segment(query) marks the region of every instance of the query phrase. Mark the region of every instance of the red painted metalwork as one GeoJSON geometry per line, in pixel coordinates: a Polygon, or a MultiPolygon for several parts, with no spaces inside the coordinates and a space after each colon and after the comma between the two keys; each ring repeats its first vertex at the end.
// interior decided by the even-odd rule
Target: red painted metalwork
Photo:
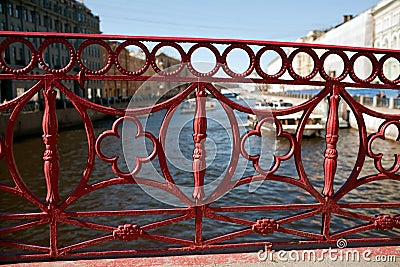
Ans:
{"type": "Polygon", "coordinates": [[[338,91],[335,87],[329,99],[330,103],[330,107],[327,124],[327,131],[326,138],[327,148],[325,154],[325,164],[324,169],[326,174],[325,177],[325,184],[323,192],[324,196],[332,197],[333,193],[333,181],[335,174],[337,166],[337,153],[336,146],[338,139],[339,126],[338,111],[339,102],[340,98],[338,94],[338,91]]]}
{"type": "Polygon", "coordinates": [[[204,143],[207,136],[206,132],[207,126],[207,120],[205,112],[206,110],[205,105],[207,94],[205,91],[204,85],[200,84],[196,93],[196,109],[195,118],[193,124],[194,132],[193,137],[195,144],[195,148],[193,154],[193,161],[194,181],[195,186],[193,194],[193,198],[200,204],[205,195],[203,185],[204,187],[204,179],[206,167],[206,154],[204,143]]]}
{"type": "Polygon", "coordinates": [[[400,78],[389,80],[383,71],[384,62],[392,58],[400,61],[400,52],[394,50],[283,42],[161,37],[143,37],[73,34],[10,32],[1,32],[0,52],[1,80],[36,80],[36,84],[23,95],[0,105],[0,111],[11,110],[6,129],[0,129],[4,136],[0,137],[0,159],[6,162],[13,184],[0,183],[0,190],[21,198],[37,207],[38,212],[22,213],[17,210],[0,213],[0,221],[12,221],[11,225],[0,229],[0,246],[19,250],[15,255],[0,255],[2,260],[24,260],[56,258],[198,252],[202,250],[237,249],[274,245],[298,247],[305,244],[330,246],[343,237],[357,245],[368,243],[379,245],[400,242],[400,236],[352,238],[352,234],[377,230],[399,229],[400,214],[370,214],[351,212],[346,209],[400,208],[400,199],[389,202],[342,202],[343,196],[364,184],[387,179],[400,182],[400,156],[395,155],[395,164],[389,169],[385,169],[381,162],[383,155],[372,152],[372,143],[377,139],[384,139],[386,129],[393,124],[400,131],[400,114],[384,114],[370,109],[356,102],[346,91],[346,87],[400,89],[400,78]],[[269,111],[255,110],[225,98],[214,86],[212,82],[238,83],[312,85],[324,88],[313,98],[295,107],[271,111],[275,117],[300,112],[304,113],[294,136],[285,132],[280,121],[275,119],[276,135],[289,140],[290,148],[285,155],[275,155],[273,165],[267,171],[260,166],[260,155],[249,155],[245,148],[246,140],[252,136],[262,136],[260,125],[268,119],[269,111]],[[150,107],[125,110],[95,104],[76,95],[63,85],[62,81],[76,81],[83,88],[86,81],[147,81],[150,77],[153,81],[182,82],[189,84],[187,88],[171,99],[150,107]],[[45,200],[36,196],[20,176],[13,152],[13,134],[18,117],[29,100],[42,89],[45,105],[42,128],[45,150],[43,158],[47,192],[45,200]],[[57,146],[58,130],[55,102],[55,88],[70,99],[82,119],[86,132],[88,151],[86,166],[75,189],[64,199],[60,198],[58,183],[60,178],[57,146]],[[196,95],[196,110],[193,122],[193,164],[194,190],[191,199],[181,191],[169,169],[165,153],[166,144],[165,136],[173,114],[181,102],[194,91],[196,95]],[[67,211],[71,204],[92,192],[108,187],[122,184],[140,184],[157,188],[174,196],[187,206],[182,208],[144,209],[140,208],[111,211],[67,211]],[[219,101],[227,115],[232,130],[233,142],[229,167],[217,189],[206,198],[203,187],[207,172],[204,143],[208,135],[205,102],[207,91],[219,101]],[[267,180],[290,184],[299,188],[314,198],[315,203],[269,204],[238,206],[219,206],[213,204],[216,199],[228,191],[258,180],[267,180]],[[308,178],[303,165],[301,152],[303,132],[308,118],[317,105],[329,95],[329,115],[326,126],[326,142],[323,191],[319,192],[308,178]],[[118,168],[118,157],[108,157],[101,151],[101,144],[105,137],[120,138],[117,127],[125,121],[133,122],[138,128],[136,138],[149,138],[154,148],[146,158],[136,158],[136,168],[127,174],[118,168]],[[334,186],[338,153],[336,145],[339,137],[338,101],[345,101],[353,112],[359,127],[359,150],[354,168],[344,184],[334,191],[334,186]],[[61,234],[57,228],[60,223],[101,231],[103,235],[62,247],[57,242],[61,234]],[[49,245],[5,239],[1,236],[46,224],[49,228],[49,245]],[[125,250],[97,251],[95,246],[112,240],[133,241],[147,239],[175,245],[148,249],[128,246],[125,250]],[[7,64],[4,55],[8,45],[22,42],[33,54],[28,65],[18,70],[7,64]],[[69,52],[70,60],[62,69],[51,69],[42,57],[47,46],[57,43],[64,45],[69,52]],[[125,70],[119,61],[119,53],[130,44],[143,49],[145,64],[136,71],[125,70]],[[94,44],[104,47],[108,54],[105,66],[99,70],[88,69],[81,57],[85,48],[94,44]],[[172,72],[160,69],[156,61],[156,52],[164,46],[174,47],[181,56],[181,65],[172,72]],[[216,66],[210,71],[204,74],[195,69],[190,58],[198,48],[208,48],[215,57],[216,66]],[[160,227],[194,219],[195,229],[192,240],[181,238],[178,232],[162,234],[152,232],[160,227]],[[118,117],[113,126],[96,137],[88,112],[88,109],[118,117]],[[240,225],[243,229],[206,238],[203,234],[204,219],[240,225]],[[161,111],[166,111],[158,136],[146,131],[136,116],[161,111]],[[228,53],[234,49],[242,49],[249,56],[249,67],[242,73],[233,72],[227,61],[228,53]],[[234,110],[264,117],[254,129],[240,136],[234,110]],[[330,223],[332,214],[363,220],[365,224],[338,232],[331,232],[330,223]],[[274,51],[281,57],[282,65],[276,74],[266,74],[261,65],[261,56],[268,51],[274,51]],[[321,233],[316,233],[290,228],[289,223],[321,215],[321,233]],[[97,158],[110,165],[115,176],[95,183],[89,182],[97,158]],[[138,176],[142,165],[157,159],[165,182],[160,182],[138,176]],[[294,70],[294,58],[301,53],[309,54],[315,65],[309,74],[302,76],[294,70]],[[329,55],[338,55],[343,62],[343,71],[338,77],[329,77],[324,68],[324,62],[329,55]],[[251,162],[257,174],[232,181],[240,155],[251,162]],[[355,61],[362,56],[370,60],[373,68],[369,77],[360,79],[354,69],[355,61]],[[245,215],[251,212],[276,210],[289,212],[285,217],[250,220],[245,215]],[[299,179],[276,174],[282,162],[294,158],[299,179]],[[368,135],[364,119],[365,113],[384,120],[378,132],[368,135]],[[96,222],[96,217],[128,216],[131,221],[119,226],[96,222]],[[140,215],[169,215],[169,218],[141,225],[134,223],[134,217],[140,215]],[[366,177],[359,177],[366,157],[373,159],[377,173],[366,177]],[[302,240],[269,240],[268,236],[277,232],[291,235],[302,240]],[[262,238],[253,242],[235,242],[235,238],[246,236],[256,233],[262,238]],[[124,41],[113,51],[107,41],[113,40],[124,41]],[[114,64],[121,74],[113,75],[107,73],[114,64]],[[31,72],[38,64],[46,74],[36,74],[31,72]],[[40,46],[36,49],[31,40],[41,38],[40,46]],[[159,76],[151,77],[145,73],[152,68],[159,76]],[[157,43],[150,52],[146,42],[157,43]],[[74,66],[80,67],[78,72],[71,72],[74,66]],[[185,69],[190,71],[191,75],[182,75],[185,69]],[[187,53],[183,48],[183,44],[190,46],[187,53]],[[250,76],[255,70],[260,78],[250,76]],[[217,76],[218,71],[225,72],[225,76],[217,76]],[[70,40],[78,40],[78,47],[70,40]],[[297,211],[294,215],[288,211],[297,211]]]}

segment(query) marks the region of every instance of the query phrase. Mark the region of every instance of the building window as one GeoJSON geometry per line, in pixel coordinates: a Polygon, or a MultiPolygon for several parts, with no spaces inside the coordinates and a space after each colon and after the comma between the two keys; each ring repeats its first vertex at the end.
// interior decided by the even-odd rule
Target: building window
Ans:
{"type": "Polygon", "coordinates": [[[0,30],[5,30],[5,24],[2,22],[0,22],[0,30]]]}
{"type": "Polygon", "coordinates": [[[17,57],[17,50],[15,46],[12,47],[12,53],[14,61],[17,57]]]}
{"type": "Polygon", "coordinates": [[[26,21],[28,21],[28,11],[24,8],[23,13],[25,22],[26,21]]]}
{"type": "Polygon", "coordinates": [[[22,96],[20,95],[24,94],[25,90],[25,88],[16,88],[17,97],[22,96]]]}
{"type": "Polygon", "coordinates": [[[8,12],[9,16],[13,16],[13,6],[10,2],[8,5],[8,12]]]}
{"type": "Polygon", "coordinates": [[[0,3],[0,13],[4,13],[4,10],[3,3],[0,3]]]}
{"type": "Polygon", "coordinates": [[[50,66],[49,65],[50,61],[50,57],[48,51],[45,55],[45,61],[46,65],[50,66]]]}
{"type": "Polygon", "coordinates": [[[15,16],[16,18],[20,18],[21,14],[20,15],[21,11],[21,7],[20,6],[16,6],[15,12],[15,16]]]}
{"type": "Polygon", "coordinates": [[[397,26],[400,22],[400,12],[396,12],[395,14],[394,12],[392,24],[393,26],[397,26]]]}
{"type": "Polygon", "coordinates": [[[55,20],[54,23],[55,29],[58,33],[59,30],[59,27],[58,20],[55,20]]]}
{"type": "Polygon", "coordinates": [[[25,65],[24,58],[24,53],[23,48],[19,48],[17,61],[16,64],[19,65],[25,65]]]}

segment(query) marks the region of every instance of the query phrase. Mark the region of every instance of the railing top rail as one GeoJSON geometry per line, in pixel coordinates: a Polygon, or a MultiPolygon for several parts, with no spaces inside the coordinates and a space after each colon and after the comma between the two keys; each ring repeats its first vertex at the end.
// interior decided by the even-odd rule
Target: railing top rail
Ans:
{"type": "Polygon", "coordinates": [[[362,52],[360,51],[379,53],[400,53],[400,50],[394,49],[377,48],[369,47],[353,46],[333,45],[313,43],[288,42],[280,41],[258,40],[248,40],[224,38],[205,38],[183,37],[161,36],[135,36],[125,35],[103,34],[91,34],[69,33],[45,32],[26,32],[4,31],[0,31],[0,37],[22,37],[53,38],[62,38],[85,39],[98,39],[121,40],[129,40],[161,42],[172,41],[170,42],[193,43],[202,43],[225,44],[236,44],[259,45],[263,46],[267,45],[271,45],[283,47],[289,47],[300,48],[300,47],[336,50],[343,50],[355,52],[362,52]]]}
{"type": "Polygon", "coordinates": [[[167,81],[180,81],[191,82],[199,76],[203,81],[240,82],[244,83],[273,84],[278,83],[300,85],[323,86],[327,83],[343,84],[343,86],[399,89],[400,77],[388,71],[389,62],[400,61],[400,50],[303,43],[248,40],[201,38],[169,37],[135,36],[37,32],[17,32],[5,31],[0,33],[0,38],[4,38],[0,45],[0,66],[6,72],[2,72],[2,79],[26,79],[22,74],[35,75],[30,72],[38,66],[50,74],[71,74],[71,70],[78,70],[77,65],[82,72],[78,79],[84,80],[85,78],[96,79],[107,73],[115,66],[119,71],[111,74],[118,79],[122,77],[133,80],[147,80],[151,74],[156,73],[167,81]],[[21,43],[29,49],[31,54],[29,63],[22,68],[16,68],[10,64],[10,52],[7,60],[5,56],[7,49],[15,43],[21,43]],[[61,42],[65,47],[61,52],[69,54],[69,60],[64,67],[49,66],[50,58],[46,59],[45,51],[51,45],[61,42]],[[204,48],[208,49],[214,62],[206,62],[215,65],[208,71],[200,71],[193,65],[197,63],[192,57],[199,48],[204,48]],[[157,57],[164,47],[172,47],[179,55],[180,59],[166,55],[175,62],[176,69],[168,69],[159,64],[157,57]],[[128,64],[120,59],[132,44],[142,50],[142,59],[137,59],[137,65],[134,71],[129,70],[128,64]],[[240,59],[242,63],[249,62],[247,68],[238,74],[232,66],[230,60],[231,52],[234,48],[240,50],[247,55],[240,59]],[[101,48],[99,55],[91,58],[98,60],[96,69],[85,65],[87,59],[84,52],[91,44],[101,48]],[[263,58],[268,51],[278,55],[269,62],[267,71],[263,63],[263,58]],[[33,38],[44,39],[39,45],[31,40],[33,38]],[[332,60],[331,56],[340,58],[332,60]],[[6,74],[16,75],[10,77],[6,74]]]}

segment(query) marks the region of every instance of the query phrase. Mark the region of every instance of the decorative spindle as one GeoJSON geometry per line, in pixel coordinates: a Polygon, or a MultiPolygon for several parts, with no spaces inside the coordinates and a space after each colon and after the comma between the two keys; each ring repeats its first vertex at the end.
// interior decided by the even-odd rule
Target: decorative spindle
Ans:
{"type": "Polygon", "coordinates": [[[58,137],[58,125],[56,113],[56,100],[57,92],[52,88],[52,84],[49,81],[43,91],[44,101],[45,106],[42,123],[43,135],[42,137],[45,145],[45,149],[43,158],[44,160],[44,173],[46,181],[47,188],[47,192],[46,201],[51,204],[56,204],[59,200],[58,184],[59,168],[57,145],[58,137]]]}
{"type": "Polygon", "coordinates": [[[337,167],[337,161],[338,153],[336,147],[338,139],[339,124],[338,113],[338,109],[340,98],[337,86],[334,86],[331,94],[329,98],[329,110],[328,119],[326,125],[326,145],[324,165],[325,178],[325,182],[323,191],[323,195],[327,197],[332,197],[334,193],[333,186],[333,182],[337,167]]]}
{"type": "Polygon", "coordinates": [[[194,172],[194,187],[193,197],[197,202],[201,202],[205,195],[204,192],[204,180],[206,165],[206,153],[204,143],[206,140],[207,121],[206,116],[205,106],[207,94],[204,89],[204,85],[200,83],[197,90],[196,95],[196,111],[194,120],[193,124],[194,130],[193,138],[194,142],[193,161],[192,168],[194,172]]]}

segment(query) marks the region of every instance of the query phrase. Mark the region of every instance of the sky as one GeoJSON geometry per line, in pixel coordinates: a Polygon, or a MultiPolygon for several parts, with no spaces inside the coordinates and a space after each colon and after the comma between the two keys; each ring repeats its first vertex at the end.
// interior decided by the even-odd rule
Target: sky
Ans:
{"type": "Polygon", "coordinates": [[[342,15],[356,15],[365,11],[379,2],[379,0],[336,0],[332,1],[310,0],[212,0],[169,0],[165,1],[147,0],[84,0],[85,4],[95,15],[99,15],[101,31],[106,34],[116,34],[138,36],[164,36],[187,37],[220,38],[226,38],[252,40],[295,41],[296,39],[307,35],[310,30],[324,30],[342,23],[342,15]]]}

